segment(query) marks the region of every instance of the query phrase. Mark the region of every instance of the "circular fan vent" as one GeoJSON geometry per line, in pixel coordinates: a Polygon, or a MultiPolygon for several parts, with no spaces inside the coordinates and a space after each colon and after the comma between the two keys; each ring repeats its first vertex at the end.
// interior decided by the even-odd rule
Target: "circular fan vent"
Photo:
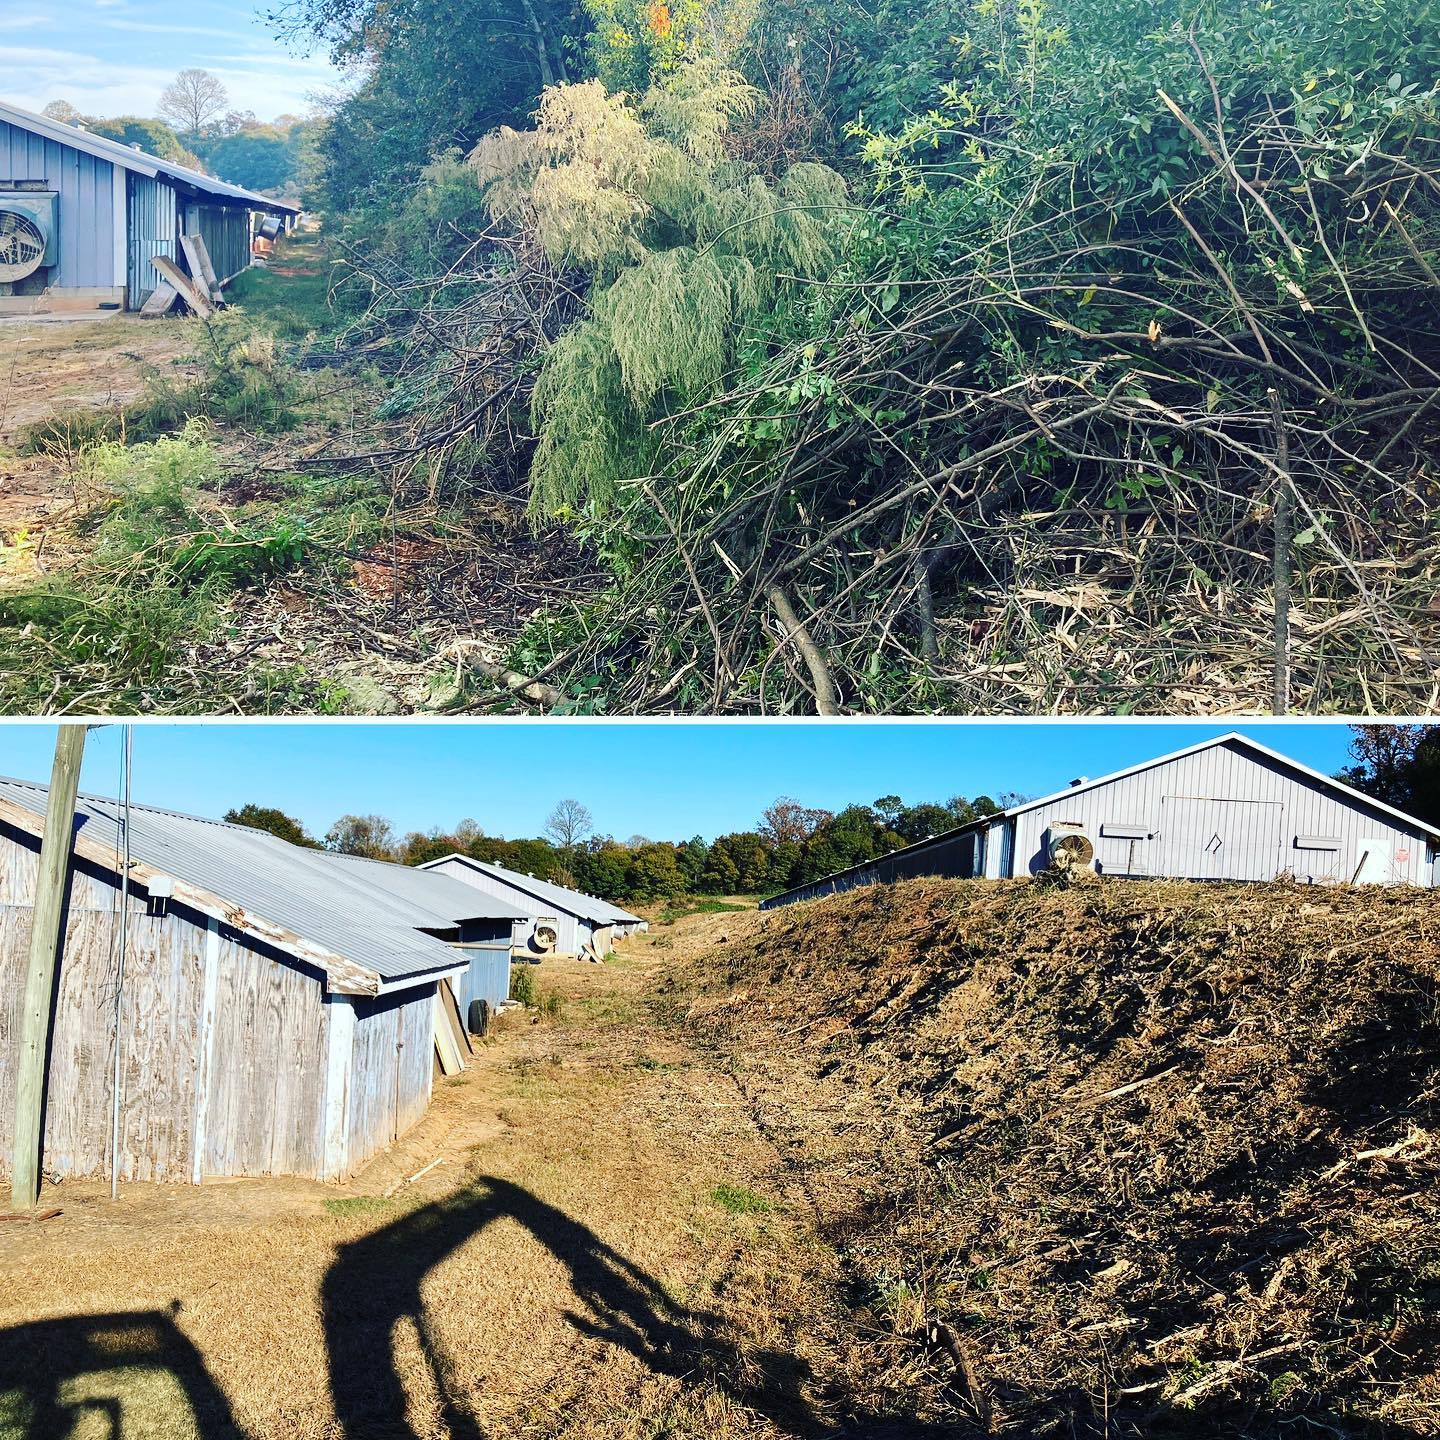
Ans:
{"type": "Polygon", "coordinates": [[[1075,832],[1061,836],[1050,845],[1051,864],[1061,871],[1073,871],[1090,865],[1094,858],[1094,845],[1084,833],[1075,832]]]}
{"type": "Polygon", "coordinates": [[[14,211],[0,210],[0,283],[13,283],[26,279],[41,267],[46,248],[45,238],[40,230],[30,218],[14,211]]]}

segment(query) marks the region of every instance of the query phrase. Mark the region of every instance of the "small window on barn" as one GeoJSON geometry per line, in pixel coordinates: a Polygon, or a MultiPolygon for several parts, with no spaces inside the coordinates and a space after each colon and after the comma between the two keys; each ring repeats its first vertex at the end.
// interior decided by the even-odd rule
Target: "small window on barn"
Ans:
{"type": "Polygon", "coordinates": [[[1340,841],[1338,837],[1307,835],[1296,835],[1294,844],[1296,849],[1305,850],[1334,852],[1340,850],[1340,841]]]}
{"type": "Polygon", "coordinates": [[[1122,824],[1111,822],[1101,822],[1100,833],[1103,838],[1111,838],[1129,840],[1145,840],[1151,838],[1152,831],[1144,825],[1122,824]]]}

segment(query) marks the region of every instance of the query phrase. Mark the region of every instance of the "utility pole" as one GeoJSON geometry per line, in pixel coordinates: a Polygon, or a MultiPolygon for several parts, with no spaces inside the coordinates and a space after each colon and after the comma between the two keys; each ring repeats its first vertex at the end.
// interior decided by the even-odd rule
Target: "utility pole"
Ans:
{"type": "Polygon", "coordinates": [[[11,1201],[14,1211],[33,1209],[38,1200],[46,1065],[65,896],[73,845],[74,816],[86,735],[85,725],[61,724],[58,732],[32,915],[28,971],[20,1023],[11,1201]]]}

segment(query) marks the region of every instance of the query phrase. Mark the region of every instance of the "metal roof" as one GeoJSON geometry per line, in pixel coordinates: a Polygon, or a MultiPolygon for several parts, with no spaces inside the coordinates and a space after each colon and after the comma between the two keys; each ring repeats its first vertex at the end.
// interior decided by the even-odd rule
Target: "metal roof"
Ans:
{"type": "Polygon", "coordinates": [[[1238,732],[1230,732],[1166,754],[1151,758],[1093,780],[1088,779],[1052,793],[976,819],[911,845],[851,866],[771,896],[762,903],[761,909],[777,908],[788,896],[868,869],[881,860],[919,852],[951,840],[967,832],[1019,816],[1024,813],[1211,748],[1229,744],[1237,745],[1370,809],[1376,810],[1430,837],[1440,838],[1440,828],[1406,813],[1238,732]]]}
{"type": "Polygon", "coordinates": [[[163,178],[198,191],[216,200],[244,202],[251,209],[284,214],[299,214],[302,207],[253,192],[80,128],[0,101],[0,119],[22,129],[150,178],[163,178]]]}
{"type": "Polygon", "coordinates": [[[476,920],[529,920],[529,913],[503,899],[490,896],[446,875],[430,873],[421,868],[352,856],[326,853],[325,859],[352,872],[361,883],[377,886],[400,899],[430,910],[441,909],[452,918],[447,924],[476,920]]]}
{"type": "MultiPolygon", "coordinates": [[[[416,884],[421,872],[380,862],[360,861],[289,843],[270,834],[243,826],[132,804],[130,834],[131,855],[149,866],[215,895],[377,974],[384,983],[453,969],[464,960],[450,946],[422,931],[454,928],[465,920],[490,918],[507,921],[523,915],[505,901],[495,901],[460,883],[416,884]]],[[[84,794],[77,803],[77,829],[91,841],[119,855],[121,835],[118,801],[84,794]]],[[[44,820],[48,790],[46,785],[0,777],[0,796],[44,820]]]]}
{"type": "Polygon", "coordinates": [[[426,870],[455,860],[487,874],[569,914],[598,923],[643,923],[639,917],[610,902],[529,875],[512,871],[494,862],[483,862],[457,852],[419,867],[426,870]]]}

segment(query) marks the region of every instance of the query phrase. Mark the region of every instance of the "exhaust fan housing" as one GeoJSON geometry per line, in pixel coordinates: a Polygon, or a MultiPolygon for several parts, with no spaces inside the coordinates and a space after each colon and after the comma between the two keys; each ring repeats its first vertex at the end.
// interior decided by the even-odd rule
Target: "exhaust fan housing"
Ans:
{"type": "Polygon", "coordinates": [[[1050,826],[1047,835],[1047,857],[1052,868],[1062,873],[1070,874],[1092,869],[1095,856],[1095,846],[1093,841],[1080,825],[1061,822],[1050,826]]]}
{"type": "Polygon", "coordinates": [[[29,278],[40,270],[58,264],[58,195],[52,192],[21,190],[0,190],[0,284],[14,284],[29,278]]]}

